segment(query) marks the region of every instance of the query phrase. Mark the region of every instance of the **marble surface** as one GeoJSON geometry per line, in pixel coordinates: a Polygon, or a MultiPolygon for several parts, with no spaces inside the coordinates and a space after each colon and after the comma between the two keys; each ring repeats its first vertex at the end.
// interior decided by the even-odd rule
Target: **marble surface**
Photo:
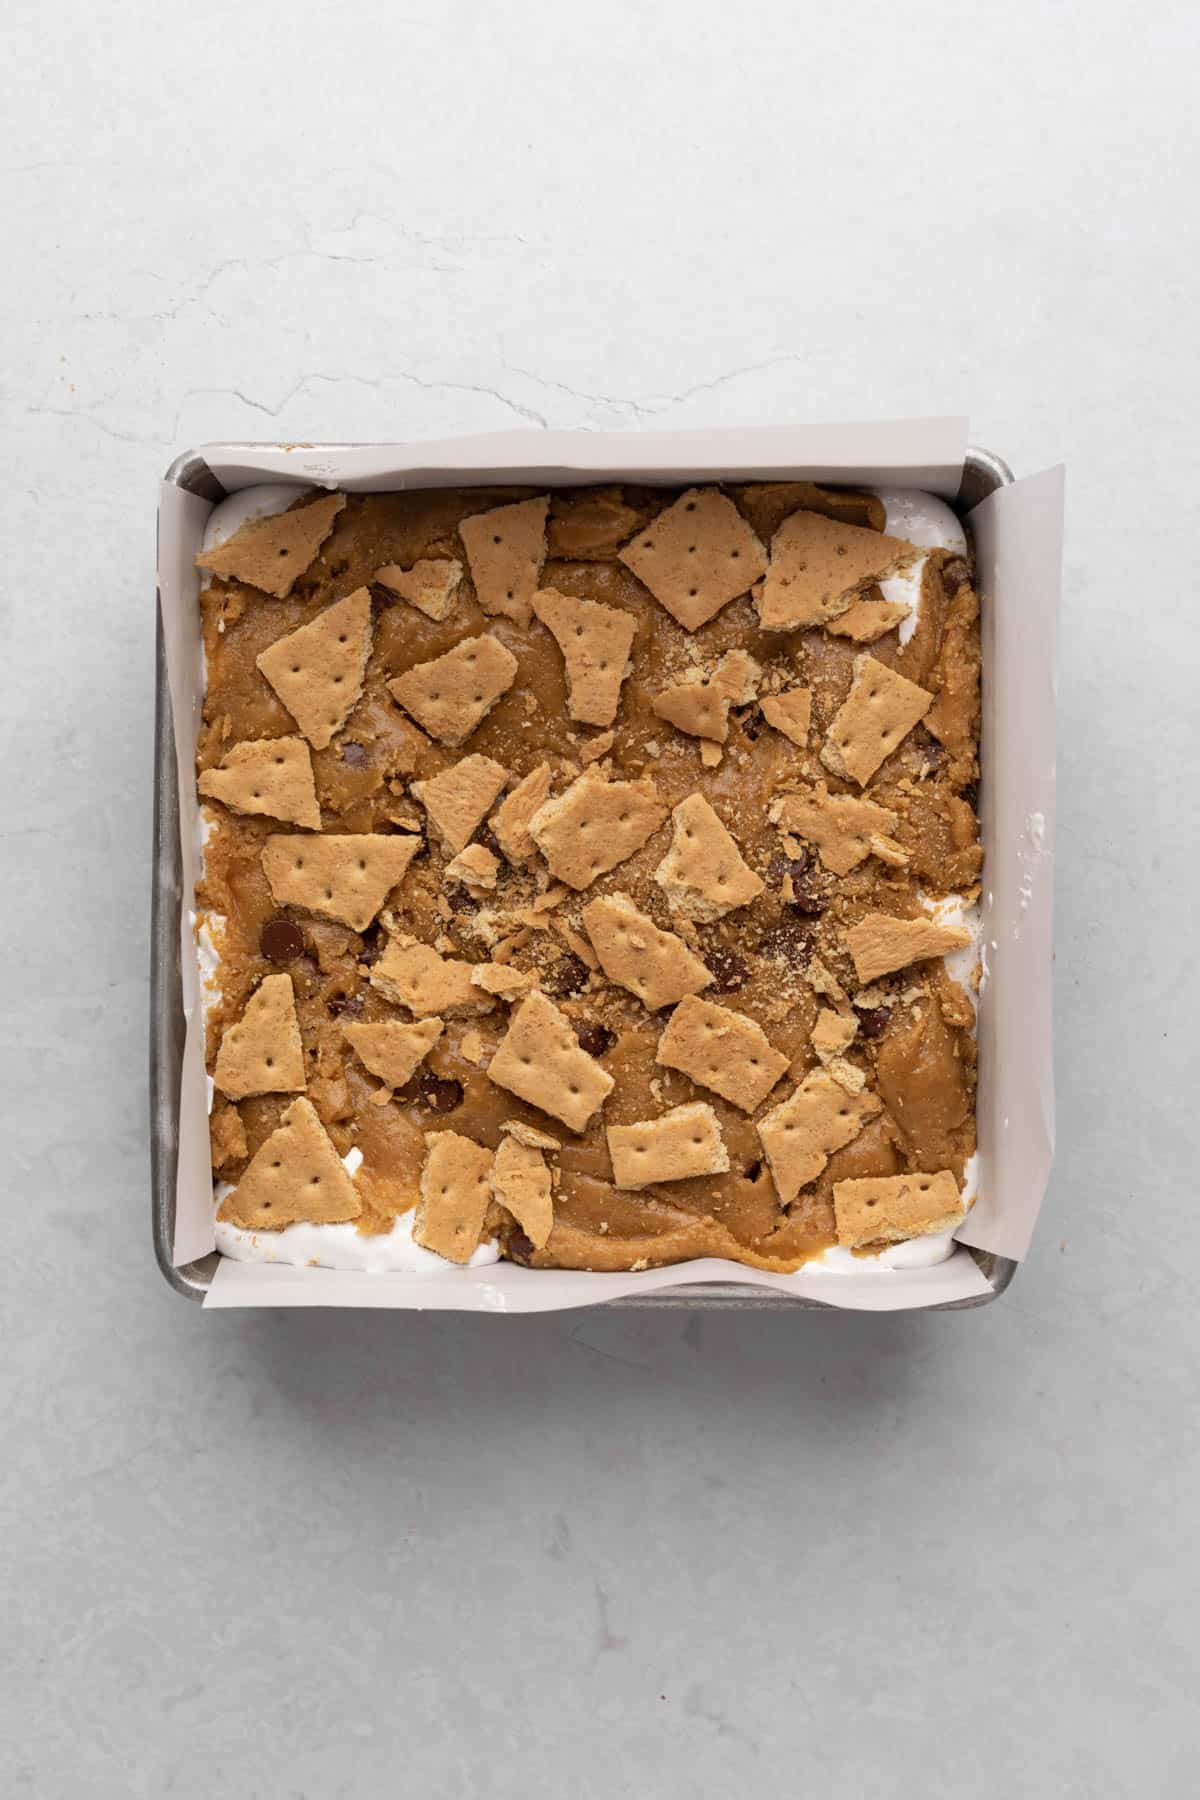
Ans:
{"type": "Polygon", "coordinates": [[[0,1748],[6,1794],[120,1796],[555,1795],[1182,1795],[1194,1792],[1196,1395],[1195,1024],[1195,503],[1196,9],[1116,1],[835,7],[610,4],[125,4],[94,16],[60,0],[4,8],[3,525],[4,1164],[8,1238],[1,1536],[7,1726],[0,1748]],[[982,1313],[902,1318],[575,1315],[536,1323],[389,1315],[205,1316],[169,1293],[151,1262],[148,1227],[146,1052],[154,483],[174,452],[206,437],[391,438],[527,423],[590,427],[762,422],[959,410],[1022,473],[1064,457],[1071,468],[1063,646],[1058,1025],[1060,1156],[1036,1248],[1005,1299],[982,1313]]]}

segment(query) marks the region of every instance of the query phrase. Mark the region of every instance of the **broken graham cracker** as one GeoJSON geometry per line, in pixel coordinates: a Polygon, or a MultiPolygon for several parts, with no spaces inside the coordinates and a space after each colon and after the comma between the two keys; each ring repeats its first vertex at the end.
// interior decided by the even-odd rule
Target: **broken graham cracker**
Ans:
{"type": "Polygon", "coordinates": [[[518,1143],[550,1152],[556,1152],[562,1149],[561,1141],[550,1134],[542,1131],[524,1122],[516,1120],[504,1120],[499,1127],[501,1133],[511,1135],[518,1143]]]}
{"type": "Polygon", "coordinates": [[[425,1134],[427,1153],[420,1177],[419,1194],[413,1225],[413,1241],[454,1263],[467,1264],[479,1244],[491,1195],[489,1178],[493,1159],[491,1152],[468,1137],[448,1130],[425,1134]]]}
{"type": "Polygon", "coordinates": [[[257,666],[314,749],[325,749],[345,722],[361,695],[372,642],[372,616],[369,589],[362,587],[326,609],[308,623],[272,643],[256,657],[257,666]]]}
{"type": "Polygon", "coordinates": [[[780,732],[799,748],[806,748],[811,721],[812,703],[812,692],[810,688],[797,687],[775,695],[765,696],[760,703],[763,715],[769,725],[780,732]]]}
{"type": "Polygon", "coordinates": [[[885,1177],[850,1179],[833,1184],[833,1201],[838,1242],[852,1249],[876,1242],[896,1242],[951,1230],[967,1213],[953,1172],[945,1170],[932,1174],[918,1172],[885,1177]]]}
{"type": "Polygon", "coordinates": [[[244,814],[266,816],[319,831],[322,816],[316,792],[309,747],[302,737],[290,737],[236,743],[222,758],[219,767],[202,772],[198,778],[198,792],[244,814]]]}
{"type": "Polygon", "coordinates": [[[612,1090],[614,1079],[581,1048],[568,1019],[537,989],[524,1000],[512,1016],[508,1030],[492,1058],[486,1074],[494,1083],[561,1121],[573,1132],[581,1132],[612,1090]]]}
{"type": "Polygon", "coordinates": [[[247,1158],[249,1151],[244,1128],[236,1105],[224,1101],[218,1094],[209,1117],[211,1164],[215,1171],[247,1158]]]}
{"type": "Polygon", "coordinates": [[[811,1071],[787,1099],[757,1121],[756,1128],[781,1204],[790,1205],[800,1190],[820,1174],[831,1154],[854,1140],[868,1119],[881,1111],[881,1101],[870,1091],[853,1096],[824,1069],[811,1071]]]}
{"type": "Polygon", "coordinates": [[[507,782],[508,772],[503,766],[481,754],[472,754],[427,780],[410,784],[410,792],[425,809],[431,826],[448,854],[454,856],[463,850],[507,782]]]}
{"type": "Polygon", "coordinates": [[[253,1095],[304,1090],[306,1085],[303,1049],[296,1011],[292,979],[287,973],[266,976],[248,1000],[240,1020],[225,1030],[214,1068],[214,1085],[231,1101],[253,1095]]]}
{"type": "Polygon", "coordinates": [[[618,892],[593,901],[582,910],[582,920],[605,976],[631,992],[652,1012],[691,996],[710,984],[713,978],[703,961],[676,934],[662,930],[624,894],[618,892]]]}
{"type": "Polygon", "coordinates": [[[503,694],[511,687],[518,671],[517,658],[489,632],[463,640],[446,653],[430,661],[417,664],[387,683],[388,691],[431,736],[452,748],[464,743],[503,694]]]}
{"type": "Polygon", "coordinates": [[[580,747],[579,755],[580,761],[585,766],[603,759],[614,748],[615,734],[611,729],[598,734],[580,747]]]}
{"type": "Polygon", "coordinates": [[[496,889],[501,860],[483,845],[468,843],[446,866],[444,873],[446,880],[457,882],[476,894],[496,889]]]}
{"type": "Polygon", "coordinates": [[[545,802],[529,821],[529,830],[555,879],[578,891],[637,852],[662,823],[667,813],[651,781],[608,782],[593,768],[581,774],[559,798],[545,802]]]}
{"type": "Polygon", "coordinates": [[[895,829],[898,819],[895,813],[870,801],[850,795],[831,794],[822,782],[809,792],[784,795],[773,815],[781,828],[816,846],[823,865],[837,876],[845,875],[877,850],[874,841],[877,837],[889,852],[894,848],[903,859],[904,853],[887,835],[895,829]]]}
{"type": "Polygon", "coordinates": [[[374,580],[436,622],[444,621],[451,610],[463,577],[463,565],[455,559],[420,559],[408,571],[392,563],[375,571],[374,580]]]}
{"type": "Polygon", "coordinates": [[[260,1146],[233,1193],[222,1202],[217,1215],[220,1220],[248,1230],[275,1230],[298,1221],[325,1224],[357,1219],[362,1211],[360,1196],[309,1100],[299,1097],[284,1112],[279,1126],[260,1146]]]}
{"type": "Polygon", "coordinates": [[[474,965],[464,960],[443,957],[432,945],[391,937],[382,955],[370,968],[369,981],[386,999],[409,1010],[419,1018],[473,1017],[491,1011],[496,1003],[492,995],[471,981],[474,965]]]}
{"type": "Polygon", "coordinates": [[[493,1199],[507,1208],[536,1249],[542,1248],[549,1238],[553,1225],[552,1185],[550,1172],[541,1149],[524,1143],[511,1133],[504,1137],[493,1159],[490,1176],[493,1199]]]}
{"type": "Polygon", "coordinates": [[[692,920],[712,921],[756,898],[764,890],[764,882],[744,863],[736,842],[706,799],[697,792],[672,809],[674,833],[671,847],[653,874],[663,889],[671,909],[692,920]]]}
{"type": "Polygon", "coordinates": [[[507,616],[522,625],[527,625],[546,553],[546,518],[549,502],[548,495],[492,509],[463,519],[459,527],[480,606],[486,614],[507,616]]]}
{"type": "Polygon", "coordinates": [[[393,1090],[405,1086],[444,1031],[444,1021],[438,1017],[428,1017],[411,1024],[393,1020],[375,1023],[349,1022],[342,1026],[342,1033],[367,1070],[393,1090]]]}
{"type": "Polygon", "coordinates": [[[862,588],[906,567],[921,552],[910,542],[837,521],[815,512],[800,510],[788,517],[773,536],[769,566],[756,602],[763,630],[789,630],[821,624],[846,612],[862,588]]]}
{"type": "Polygon", "coordinates": [[[971,944],[971,932],[963,927],[939,924],[923,918],[903,919],[881,912],[867,915],[843,934],[854,963],[859,981],[865,984],[921,960],[944,955],[971,944]]]}
{"type": "Polygon", "coordinates": [[[247,520],[228,541],[196,555],[196,566],[220,578],[237,580],[280,599],[287,597],[295,581],[308,570],[332,528],[335,519],[347,503],[344,495],[336,494],[321,497],[310,504],[280,514],[247,520]]]}
{"type": "Polygon", "coordinates": [[[731,1167],[717,1117],[709,1103],[695,1102],[676,1107],[658,1118],[605,1129],[615,1185],[619,1188],[635,1190],[651,1185],[724,1173],[731,1167]]]}
{"type": "Polygon", "coordinates": [[[609,726],[616,717],[622,683],[629,668],[629,655],[637,630],[636,617],[622,609],[568,596],[554,589],[542,589],[533,596],[532,611],[553,636],[564,658],[568,688],[568,710],[572,720],[596,726],[609,726]]]}
{"type": "Polygon", "coordinates": [[[549,796],[553,772],[549,762],[542,762],[524,776],[498,807],[490,823],[491,829],[505,857],[512,866],[519,867],[537,855],[537,846],[529,830],[529,822],[549,796]]]}
{"type": "Polygon", "coordinates": [[[535,984],[535,976],[529,972],[498,963],[480,963],[472,966],[470,979],[472,985],[506,1002],[522,998],[527,995],[535,984]]]}
{"type": "Polygon", "coordinates": [[[830,723],[820,760],[836,775],[864,786],[933,704],[934,696],[865,652],[855,658],[853,680],[849,695],[830,723]]]}
{"type": "Polygon", "coordinates": [[[680,1071],[697,1083],[709,1088],[748,1113],[761,1103],[789,1067],[789,1057],[775,1050],[757,1022],[727,1007],[694,997],[687,997],[679,1002],[660,1038],[656,1058],[657,1064],[680,1071]]]}
{"type": "Polygon", "coordinates": [[[906,603],[886,601],[880,598],[860,598],[853,601],[847,610],[836,618],[825,621],[825,629],[832,634],[862,644],[873,643],[893,629],[910,614],[911,609],[906,603]]]}
{"type": "Polygon", "coordinates": [[[827,1065],[839,1058],[857,1034],[857,1018],[853,1012],[839,1012],[823,1007],[818,1013],[811,1035],[812,1046],[821,1062],[827,1065]]]}
{"type": "Polygon", "coordinates": [[[391,889],[402,880],[423,840],[415,836],[395,834],[311,835],[297,833],[269,836],[260,858],[273,898],[281,905],[293,905],[334,919],[361,933],[371,924],[391,889]]]}
{"type": "Polygon", "coordinates": [[[651,702],[654,713],[688,734],[722,744],[727,741],[729,712],[732,705],[748,705],[756,698],[761,666],[743,650],[733,650],[723,657],[707,681],[684,682],[660,692],[651,702]]]}
{"type": "Polygon", "coordinates": [[[731,501],[715,488],[694,488],[686,492],[619,551],[620,559],[679,623],[691,632],[697,630],[732,600],[747,591],[767,570],[767,558],[762,543],[731,501]]]}

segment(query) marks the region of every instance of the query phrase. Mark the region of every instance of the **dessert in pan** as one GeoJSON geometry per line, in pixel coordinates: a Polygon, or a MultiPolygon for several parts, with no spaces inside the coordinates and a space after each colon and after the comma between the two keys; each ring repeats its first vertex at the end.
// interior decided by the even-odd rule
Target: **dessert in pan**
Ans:
{"type": "Polygon", "coordinates": [[[218,1247],[233,1256],[385,1271],[511,1259],[531,1267],[636,1270],[711,1254],[769,1270],[937,1259],[973,1197],[979,636],[967,541],[949,508],[916,492],[854,493],[793,481],[686,488],[446,489],[353,496],[252,488],[215,510],[199,559],[207,684],[197,762],[206,841],[197,912],[206,1004],[218,1247]]]}

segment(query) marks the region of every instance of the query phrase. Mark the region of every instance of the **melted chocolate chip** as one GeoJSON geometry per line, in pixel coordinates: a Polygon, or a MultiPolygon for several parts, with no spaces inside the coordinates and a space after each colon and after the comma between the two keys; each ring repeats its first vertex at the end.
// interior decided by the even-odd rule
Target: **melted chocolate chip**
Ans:
{"type": "Polygon", "coordinates": [[[763,727],[763,720],[760,710],[756,704],[735,713],[736,720],[743,734],[751,741],[756,741],[761,734],[763,727]]]}
{"type": "Polygon", "coordinates": [[[615,1035],[608,1027],[597,1021],[578,1021],[574,1027],[576,1036],[581,1048],[588,1054],[594,1057],[599,1057],[606,1053],[615,1041],[615,1035]]]}
{"type": "Polygon", "coordinates": [[[491,829],[486,826],[475,834],[473,841],[485,848],[499,860],[503,863],[503,854],[500,844],[491,829]]]}
{"type": "Polygon", "coordinates": [[[855,1009],[858,1020],[860,1033],[863,1038],[870,1040],[880,1038],[887,1029],[889,1018],[889,1008],[859,1008],[855,1009]]]}
{"type": "Polygon", "coordinates": [[[353,1018],[360,1016],[364,1010],[365,998],[362,994],[352,994],[339,993],[330,996],[325,1003],[331,1017],[347,1016],[353,1018]]]}
{"type": "Polygon", "coordinates": [[[283,916],[277,916],[265,922],[260,933],[260,950],[267,959],[279,965],[289,964],[302,954],[304,947],[304,937],[299,927],[291,920],[283,916]]]}
{"type": "Polygon", "coordinates": [[[556,997],[567,997],[581,992],[587,984],[590,972],[586,964],[572,953],[566,953],[558,962],[552,970],[548,971],[543,981],[546,992],[556,997]]]}
{"type": "Polygon", "coordinates": [[[977,779],[968,782],[962,791],[962,798],[974,811],[978,812],[979,798],[979,783],[977,779]]]}
{"type": "Polygon", "coordinates": [[[936,772],[946,763],[946,751],[939,741],[923,730],[918,740],[918,747],[924,769],[930,772],[936,772]]]}
{"type": "Polygon", "coordinates": [[[459,1081],[426,1075],[420,1078],[416,1084],[417,1100],[429,1110],[441,1114],[452,1112],[462,1103],[463,1089],[459,1081]]]}
{"type": "Polygon", "coordinates": [[[768,868],[768,879],[779,885],[785,876],[790,876],[794,883],[804,877],[809,867],[809,853],[801,848],[797,856],[789,856],[781,850],[777,851],[772,855],[768,868]]]}
{"type": "Polygon", "coordinates": [[[761,1173],[763,1166],[761,1160],[757,1160],[747,1165],[743,1172],[743,1178],[751,1182],[757,1181],[761,1173]]]}
{"type": "Polygon", "coordinates": [[[523,1266],[529,1266],[535,1247],[525,1232],[518,1227],[514,1227],[507,1237],[505,1247],[509,1259],[523,1266]]]}
{"type": "Polygon", "coordinates": [[[968,586],[971,580],[970,571],[966,563],[958,559],[945,563],[942,569],[942,582],[947,596],[953,597],[964,587],[968,586]]]}
{"type": "Polygon", "coordinates": [[[377,620],[381,613],[389,609],[397,603],[398,597],[380,583],[370,583],[369,588],[373,618],[377,620]]]}
{"type": "Polygon", "coordinates": [[[703,950],[703,959],[713,979],[706,992],[713,994],[732,991],[743,985],[748,975],[747,965],[739,957],[723,945],[717,945],[703,950]]]}
{"type": "Polygon", "coordinates": [[[387,934],[381,923],[376,920],[362,935],[362,943],[358,959],[369,966],[374,964],[381,956],[386,946],[387,934]]]}
{"type": "Polygon", "coordinates": [[[455,914],[471,916],[479,912],[480,902],[463,887],[455,885],[450,887],[446,893],[447,904],[455,914]]]}
{"type": "Polygon", "coordinates": [[[812,938],[812,928],[803,924],[793,910],[790,914],[782,916],[779,921],[765,932],[759,944],[759,953],[770,960],[792,964],[800,964],[806,962],[811,952],[812,938]]]}
{"type": "Polygon", "coordinates": [[[793,898],[789,904],[791,910],[802,918],[813,919],[821,917],[827,909],[826,900],[813,888],[803,881],[793,881],[793,898]]]}
{"type": "Polygon", "coordinates": [[[361,768],[367,766],[369,759],[365,747],[355,741],[346,741],[341,746],[341,756],[344,763],[350,767],[361,768]]]}

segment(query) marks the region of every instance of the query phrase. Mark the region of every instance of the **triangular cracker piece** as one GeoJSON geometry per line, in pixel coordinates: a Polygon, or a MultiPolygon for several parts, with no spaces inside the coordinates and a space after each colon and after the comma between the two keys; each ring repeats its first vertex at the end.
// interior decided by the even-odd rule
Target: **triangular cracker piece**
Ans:
{"type": "Polygon", "coordinates": [[[758,1024],[741,1013],[693,996],[681,1000],[660,1038],[655,1061],[662,1066],[676,1069],[748,1113],[760,1104],[789,1067],[789,1057],[775,1050],[758,1024]]]}
{"type": "Polygon", "coordinates": [[[812,689],[798,687],[778,694],[764,697],[761,703],[761,710],[768,723],[800,748],[806,748],[811,719],[812,703],[812,689]]]}
{"type": "Polygon", "coordinates": [[[583,909],[582,919],[606,977],[635,994],[651,1012],[673,1004],[709,985],[713,978],[705,965],[676,934],[659,929],[625,894],[617,893],[595,900],[583,909]]]}
{"type": "Polygon", "coordinates": [[[447,863],[444,873],[446,881],[459,883],[476,895],[496,890],[501,863],[499,858],[482,844],[468,844],[447,863]]]}
{"type": "Polygon", "coordinates": [[[514,681],[518,667],[517,658],[491,634],[487,633],[463,640],[439,658],[414,666],[386,684],[390,693],[432,737],[454,748],[464,742],[514,681]]]}
{"type": "Polygon", "coordinates": [[[836,775],[864,786],[931,707],[934,696],[867,653],[856,656],[851,691],[830,724],[820,760],[836,775]]]}
{"type": "Polygon", "coordinates": [[[692,920],[711,921],[754,900],[764,889],[764,882],[743,861],[738,846],[707,800],[695,793],[672,809],[674,834],[671,847],[654,872],[654,878],[663,889],[671,909],[692,920]]]}
{"type": "Polygon", "coordinates": [[[289,975],[282,973],[265,977],[248,1001],[241,1019],[225,1031],[214,1067],[214,1084],[228,1099],[237,1100],[252,1095],[303,1090],[306,1086],[303,1049],[296,1011],[293,986],[289,975]]]}
{"type": "Polygon", "coordinates": [[[375,1023],[353,1022],[342,1025],[343,1034],[367,1070],[394,1090],[406,1084],[442,1034],[444,1027],[442,1018],[430,1017],[411,1024],[391,1020],[375,1023]]]}
{"type": "Polygon", "coordinates": [[[373,921],[388,893],[400,882],[424,840],[411,834],[271,835],[262,851],[262,865],[275,900],[282,905],[295,905],[334,919],[362,932],[373,921]]]}
{"type": "Polygon", "coordinates": [[[393,1004],[404,1006],[417,1017],[464,1017],[482,1015],[495,1007],[493,995],[471,982],[474,965],[464,960],[445,958],[431,945],[391,938],[382,956],[370,968],[370,982],[393,1004]]]}
{"type": "Polygon", "coordinates": [[[459,529],[481,608],[486,614],[507,616],[522,625],[527,625],[546,553],[545,525],[549,499],[543,496],[479,513],[460,522],[459,529]]]}
{"type": "Polygon", "coordinates": [[[785,795],[778,804],[777,823],[783,828],[817,847],[822,864],[837,876],[845,875],[874,852],[876,839],[883,844],[891,844],[889,835],[899,822],[895,813],[864,798],[829,793],[822,783],[814,791],[785,795]]]}
{"type": "Polygon", "coordinates": [[[737,596],[745,593],[766,571],[767,559],[762,544],[730,500],[714,488],[688,490],[622,549],[619,556],[682,627],[694,632],[737,596]]]}
{"type": "Polygon", "coordinates": [[[912,611],[908,604],[864,597],[853,601],[849,608],[837,618],[826,621],[826,629],[832,634],[862,644],[873,643],[897,626],[912,611]]]}
{"type": "Polygon", "coordinates": [[[472,754],[427,781],[411,783],[410,791],[426,810],[430,823],[447,852],[453,857],[464,848],[507,782],[507,770],[484,755],[472,754]]]}
{"type": "Polygon", "coordinates": [[[360,1196],[310,1102],[302,1098],[293,1102],[283,1114],[280,1125],[264,1142],[251,1161],[235,1191],[220,1204],[218,1219],[248,1230],[276,1230],[294,1222],[333,1223],[356,1219],[362,1211],[360,1196]]]}
{"type": "Polygon", "coordinates": [[[463,565],[455,559],[420,559],[408,571],[394,564],[385,565],[376,571],[374,580],[437,622],[444,621],[451,609],[463,578],[463,565]]]}
{"type": "Polygon", "coordinates": [[[198,791],[243,814],[263,815],[319,831],[321,820],[308,744],[300,737],[285,737],[267,740],[247,741],[235,745],[223,756],[219,768],[204,771],[198,778],[198,791]]]}
{"type": "Polygon", "coordinates": [[[636,617],[624,610],[565,595],[554,589],[544,589],[534,595],[533,612],[553,635],[564,657],[568,686],[568,711],[573,720],[599,726],[611,724],[617,715],[621,686],[629,666],[629,655],[637,629],[636,617]]]}
{"type": "Polygon", "coordinates": [[[686,733],[723,744],[728,737],[728,718],[731,704],[748,705],[756,696],[761,667],[745,651],[734,650],[724,656],[707,681],[685,682],[660,692],[652,701],[653,712],[686,733]]]}
{"type": "Polygon", "coordinates": [[[555,879],[578,891],[587,887],[592,881],[636,853],[661,824],[667,812],[650,781],[608,783],[595,770],[588,769],[559,798],[546,802],[530,820],[529,828],[555,879]]]}
{"type": "Polygon", "coordinates": [[[493,1153],[468,1138],[452,1131],[426,1134],[427,1154],[420,1178],[420,1196],[414,1219],[413,1238],[417,1244],[455,1263],[466,1264],[478,1246],[491,1196],[489,1178],[493,1153]]]}
{"type": "Polygon", "coordinates": [[[512,1016],[508,1030],[486,1072],[494,1083],[562,1121],[571,1131],[581,1132],[615,1085],[612,1077],[581,1048],[567,1018],[539,991],[531,992],[512,1016]]]}
{"type": "Polygon", "coordinates": [[[634,1190],[656,1184],[728,1172],[730,1165],[717,1117],[709,1103],[697,1102],[679,1106],[658,1118],[607,1128],[606,1134],[615,1183],[618,1188],[634,1190]]]}
{"type": "Polygon", "coordinates": [[[509,1210],[536,1250],[545,1246],[553,1227],[552,1182],[542,1150],[523,1143],[511,1134],[504,1137],[493,1159],[491,1170],[491,1185],[494,1198],[509,1210]]]}
{"type": "Polygon", "coordinates": [[[933,1174],[918,1172],[886,1177],[851,1179],[833,1184],[833,1199],[838,1243],[854,1249],[873,1242],[900,1242],[953,1229],[965,1215],[966,1210],[953,1172],[945,1170],[933,1174]]]}
{"type": "Polygon", "coordinates": [[[850,1143],[858,1135],[867,1119],[881,1111],[881,1102],[872,1092],[851,1095],[823,1068],[809,1073],[791,1096],[757,1122],[756,1128],[781,1204],[790,1205],[802,1187],[817,1178],[832,1153],[850,1143]]]}
{"type": "Polygon", "coordinates": [[[844,933],[859,981],[865,985],[917,961],[943,956],[971,943],[971,932],[962,927],[943,925],[924,918],[902,919],[881,912],[867,915],[844,933]]]}
{"type": "Polygon", "coordinates": [[[295,581],[310,567],[346,501],[345,496],[335,493],[288,512],[246,521],[227,542],[198,554],[196,565],[222,578],[239,580],[277,598],[286,597],[295,581]]]}
{"type": "Polygon", "coordinates": [[[791,630],[818,625],[845,612],[862,588],[901,569],[922,553],[907,541],[834,520],[812,511],[798,511],[785,520],[772,540],[770,564],[757,600],[760,622],[764,630],[791,630]]]}
{"type": "Polygon", "coordinates": [[[370,591],[364,586],[327,609],[305,625],[273,643],[257,657],[257,665],[314,748],[326,749],[360,698],[372,640],[370,591]]]}
{"type": "Polygon", "coordinates": [[[552,770],[549,762],[542,762],[525,776],[497,808],[490,826],[509,864],[520,867],[537,853],[537,847],[529,830],[529,822],[547,799],[551,788],[552,770]]]}

